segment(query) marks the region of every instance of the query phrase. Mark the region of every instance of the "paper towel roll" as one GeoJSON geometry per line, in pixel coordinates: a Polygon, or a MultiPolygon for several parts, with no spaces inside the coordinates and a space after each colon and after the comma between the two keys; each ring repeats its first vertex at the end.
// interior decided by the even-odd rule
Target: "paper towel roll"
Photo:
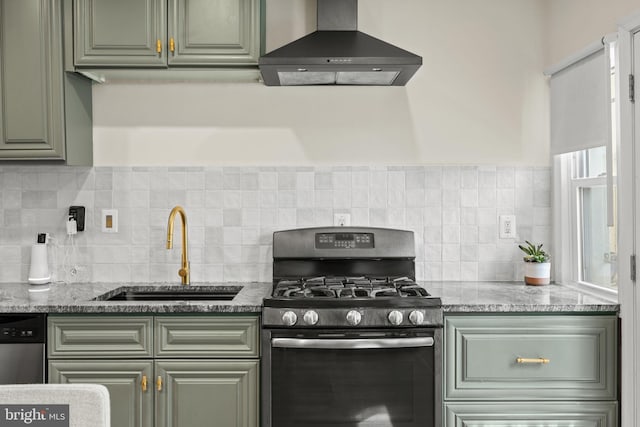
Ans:
{"type": "Polygon", "coordinates": [[[28,280],[29,284],[38,284],[38,285],[50,283],[51,279],[48,263],[47,248],[47,244],[36,244],[32,246],[31,255],[31,261],[28,280]]]}

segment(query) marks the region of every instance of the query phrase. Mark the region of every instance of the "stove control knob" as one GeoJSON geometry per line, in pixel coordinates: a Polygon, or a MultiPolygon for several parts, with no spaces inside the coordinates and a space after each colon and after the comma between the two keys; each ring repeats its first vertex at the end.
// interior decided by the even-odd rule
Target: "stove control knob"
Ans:
{"type": "Polygon", "coordinates": [[[351,310],[347,313],[346,317],[347,323],[352,326],[356,326],[361,323],[362,317],[361,313],[355,310],[351,310]]]}
{"type": "Polygon", "coordinates": [[[303,317],[304,322],[309,325],[316,325],[318,322],[319,318],[317,312],[312,310],[308,310],[310,311],[306,311],[303,317]]]}
{"type": "Polygon", "coordinates": [[[414,325],[421,325],[424,321],[424,313],[421,311],[414,310],[409,314],[409,318],[410,322],[414,325]]]}
{"type": "Polygon", "coordinates": [[[286,311],[282,316],[282,320],[285,325],[288,326],[292,326],[296,324],[297,320],[297,316],[295,312],[291,311],[286,311]]]}
{"type": "Polygon", "coordinates": [[[392,325],[397,326],[401,325],[403,321],[403,313],[397,310],[394,310],[389,313],[387,317],[389,321],[392,325]]]}

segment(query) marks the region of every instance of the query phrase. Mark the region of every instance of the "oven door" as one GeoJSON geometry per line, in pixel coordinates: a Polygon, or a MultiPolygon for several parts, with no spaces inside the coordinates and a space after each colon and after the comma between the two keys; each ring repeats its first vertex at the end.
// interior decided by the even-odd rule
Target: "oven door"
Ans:
{"type": "Polygon", "coordinates": [[[438,339],[434,335],[434,330],[414,330],[397,332],[365,331],[299,331],[272,331],[265,345],[266,377],[265,392],[268,396],[263,403],[268,405],[265,412],[264,426],[283,427],[313,426],[318,427],[431,427],[435,426],[436,410],[435,383],[438,339]]]}

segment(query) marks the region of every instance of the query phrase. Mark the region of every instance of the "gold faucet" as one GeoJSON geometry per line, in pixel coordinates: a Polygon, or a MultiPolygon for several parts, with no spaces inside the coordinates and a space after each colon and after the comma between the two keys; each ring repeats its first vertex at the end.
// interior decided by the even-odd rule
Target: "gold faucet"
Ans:
{"type": "Polygon", "coordinates": [[[182,285],[190,285],[190,266],[188,258],[187,222],[185,210],[180,206],[175,206],[171,211],[168,219],[167,240],[166,248],[170,250],[173,246],[173,234],[175,217],[179,212],[182,223],[182,248],[181,267],[178,272],[178,274],[181,278],[182,285]]]}

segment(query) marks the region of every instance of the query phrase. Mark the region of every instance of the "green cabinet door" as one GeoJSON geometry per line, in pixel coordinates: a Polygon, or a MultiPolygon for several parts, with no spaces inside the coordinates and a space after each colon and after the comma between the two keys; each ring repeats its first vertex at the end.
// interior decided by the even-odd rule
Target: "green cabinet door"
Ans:
{"type": "Polygon", "coordinates": [[[74,4],[74,63],[79,66],[111,66],[130,67],[134,66],[157,67],[166,67],[166,0],[76,0],[74,4]]]}
{"type": "Polygon", "coordinates": [[[168,62],[170,66],[211,65],[257,65],[260,44],[259,31],[260,2],[256,0],[169,0],[168,36],[170,43],[168,62]]]}
{"type": "Polygon", "coordinates": [[[95,383],[105,385],[109,391],[111,411],[111,425],[119,427],[153,427],[154,423],[153,414],[153,399],[154,391],[153,362],[149,360],[118,360],[114,361],[86,360],[54,360],[49,362],[49,383],[95,383]]]}
{"type": "Polygon", "coordinates": [[[0,158],[23,157],[45,157],[55,159],[63,159],[65,155],[62,96],[63,85],[62,80],[61,8],[59,1],[41,0],[24,0],[20,1],[0,0],[0,158]]]}
{"type": "Polygon", "coordinates": [[[0,0],[0,160],[65,160],[68,165],[92,165],[92,127],[91,84],[89,80],[63,71],[62,0],[0,0]]]}
{"type": "Polygon", "coordinates": [[[162,382],[161,390],[156,389],[156,427],[258,427],[258,360],[156,360],[156,378],[160,378],[162,382]]]}

